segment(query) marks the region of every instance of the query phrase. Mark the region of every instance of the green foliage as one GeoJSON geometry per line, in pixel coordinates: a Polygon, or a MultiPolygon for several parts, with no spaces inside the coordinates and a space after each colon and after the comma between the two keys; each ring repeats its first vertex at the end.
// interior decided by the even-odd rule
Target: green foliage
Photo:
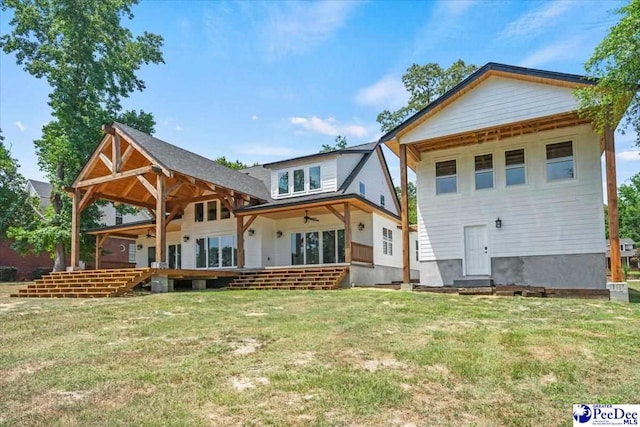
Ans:
{"type": "Polygon", "coordinates": [[[620,185],[618,189],[618,203],[620,232],[620,236],[632,239],[636,242],[640,242],[640,173],[639,173],[630,178],[630,183],[620,185]]]}
{"type": "Polygon", "coordinates": [[[17,270],[15,267],[9,266],[0,266],[0,282],[15,282],[17,279],[17,270]]]}
{"type": "Polygon", "coordinates": [[[599,79],[597,86],[577,90],[576,94],[579,100],[581,114],[590,118],[594,122],[596,129],[602,132],[607,125],[614,125],[619,118],[624,117],[622,126],[623,130],[631,126],[637,131],[638,138],[635,143],[640,146],[640,96],[637,91],[640,77],[640,0],[632,0],[629,4],[615,11],[621,16],[620,21],[610,29],[609,33],[596,48],[592,56],[585,64],[585,69],[588,76],[599,79]]]}
{"type": "Polygon", "coordinates": [[[428,63],[422,66],[415,64],[408,68],[402,79],[404,85],[410,96],[409,100],[407,105],[393,112],[386,110],[378,115],[377,120],[381,125],[381,132],[386,133],[402,123],[405,119],[424,108],[433,101],[455,86],[472,73],[478,69],[474,64],[466,64],[463,60],[459,59],[448,68],[444,70],[438,63],[428,63]]]}
{"type": "Polygon", "coordinates": [[[335,139],[335,145],[323,144],[321,149],[320,152],[322,153],[340,150],[347,148],[347,142],[346,137],[342,136],[343,135],[338,135],[335,139]]]}
{"type": "MultiPolygon", "coordinates": [[[[161,50],[162,37],[146,32],[136,36],[120,24],[122,18],[132,19],[131,7],[137,0],[41,0],[36,2],[29,0],[0,0],[2,10],[12,9],[13,17],[9,23],[13,31],[0,37],[0,47],[7,54],[15,53],[18,64],[34,77],[46,79],[51,87],[49,98],[54,120],[44,126],[41,138],[35,142],[39,165],[53,185],[52,208],[34,224],[15,228],[10,231],[24,249],[30,244],[37,250],[55,252],[55,269],[62,269],[65,265],[65,253],[70,241],[70,200],[62,189],[72,183],[80,169],[102,138],[101,126],[112,121],[119,121],[151,134],[155,123],[151,114],[133,111],[122,112],[121,99],[145,88],[144,82],[136,75],[142,65],[163,62],[161,50]]],[[[100,214],[95,205],[83,211],[81,229],[99,225],[100,214]]],[[[85,255],[93,252],[94,239],[84,236],[81,250],[85,255]]]]}
{"type": "MultiPolygon", "coordinates": [[[[411,182],[408,182],[407,189],[408,196],[409,214],[409,224],[417,224],[417,189],[415,184],[411,182]]],[[[401,187],[398,186],[394,188],[400,200],[401,200],[402,194],[401,187]]]]}
{"type": "Polygon", "coordinates": [[[0,237],[5,236],[9,227],[16,226],[29,220],[33,215],[31,201],[26,190],[26,181],[18,170],[19,165],[17,159],[12,158],[9,150],[4,144],[4,138],[0,129],[0,206],[3,206],[0,210],[0,237]]]}
{"type": "Polygon", "coordinates": [[[233,161],[227,160],[225,156],[221,156],[213,161],[234,170],[239,170],[244,169],[248,167],[249,166],[245,164],[238,160],[233,161]]]}

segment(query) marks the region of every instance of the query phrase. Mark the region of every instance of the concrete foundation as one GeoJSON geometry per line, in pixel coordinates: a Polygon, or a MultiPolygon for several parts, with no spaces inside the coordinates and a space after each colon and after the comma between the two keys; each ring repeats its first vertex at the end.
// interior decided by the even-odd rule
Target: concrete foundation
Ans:
{"type": "Polygon", "coordinates": [[[151,264],[151,268],[158,269],[168,269],[168,263],[166,262],[152,262],[151,264]]]}
{"type": "Polygon", "coordinates": [[[165,275],[153,275],[151,278],[151,291],[155,293],[164,293],[169,292],[169,278],[165,275]]]}
{"type": "Polygon", "coordinates": [[[628,287],[626,282],[608,282],[606,285],[607,289],[609,289],[610,293],[610,301],[629,303],[629,294],[628,287]]]}
{"type": "Polygon", "coordinates": [[[192,289],[195,290],[205,290],[206,288],[206,280],[192,280],[192,289]]]}
{"type": "Polygon", "coordinates": [[[426,286],[435,286],[452,285],[454,280],[463,278],[462,259],[451,259],[449,260],[444,260],[421,262],[420,265],[420,284],[426,286]]]}
{"type": "MultiPolygon", "coordinates": [[[[352,264],[349,268],[349,283],[353,286],[362,285],[385,284],[402,281],[403,275],[402,268],[376,265],[378,266],[364,266],[352,264]]],[[[411,270],[411,279],[419,279],[421,273],[417,270],[411,270]]]]}
{"type": "Polygon", "coordinates": [[[174,280],[172,279],[168,279],[168,292],[174,292],[174,280]]]}

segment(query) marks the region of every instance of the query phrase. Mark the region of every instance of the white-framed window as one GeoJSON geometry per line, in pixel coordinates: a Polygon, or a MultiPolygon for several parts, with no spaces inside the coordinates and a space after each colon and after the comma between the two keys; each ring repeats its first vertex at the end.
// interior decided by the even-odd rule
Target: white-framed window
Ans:
{"type": "Polygon", "coordinates": [[[318,190],[320,190],[322,181],[321,180],[321,167],[319,166],[314,166],[309,168],[309,191],[318,190]]]}
{"type": "Polygon", "coordinates": [[[383,230],[383,254],[386,255],[393,255],[393,237],[392,230],[383,227],[382,232],[383,230]]]}
{"type": "Polygon", "coordinates": [[[194,222],[204,222],[204,203],[196,203],[194,206],[194,222]]]}
{"type": "Polygon", "coordinates": [[[128,262],[131,263],[136,263],[136,244],[134,243],[130,243],[128,246],[128,262]]]}
{"type": "Polygon", "coordinates": [[[490,189],[494,187],[493,160],[493,154],[475,155],[475,186],[476,190],[486,189],[490,189]]]}
{"type": "Polygon", "coordinates": [[[293,192],[296,193],[304,192],[305,190],[305,170],[303,169],[295,169],[293,172],[293,192]]]}
{"type": "Polygon", "coordinates": [[[279,172],[278,175],[278,194],[280,195],[289,194],[289,174],[288,170],[283,172],[279,172]]]}
{"type": "Polygon", "coordinates": [[[572,141],[566,141],[564,142],[554,143],[546,145],[546,155],[547,177],[547,181],[561,180],[566,179],[573,179],[575,176],[575,170],[573,150],[573,145],[572,141]]]}
{"type": "Polygon", "coordinates": [[[322,189],[322,182],[321,165],[314,165],[316,166],[306,167],[307,166],[283,170],[277,172],[278,180],[278,195],[283,196],[299,195],[308,192],[315,192],[322,189]]]}
{"type": "Polygon", "coordinates": [[[345,238],[344,229],[338,229],[336,230],[312,231],[291,233],[291,265],[297,265],[343,263],[345,262],[345,238]]]}
{"type": "Polygon", "coordinates": [[[516,150],[505,151],[505,176],[506,186],[520,185],[526,183],[525,153],[524,149],[514,149],[516,150]]]}
{"type": "Polygon", "coordinates": [[[119,225],[123,224],[123,214],[119,211],[116,208],[115,215],[115,225],[119,225]]]}
{"type": "Polygon", "coordinates": [[[455,193],[457,192],[457,174],[456,159],[438,162],[436,162],[436,194],[455,193]]]}
{"type": "Polygon", "coordinates": [[[385,196],[381,194],[380,197],[380,206],[384,208],[385,206],[385,196]]]}
{"type": "Polygon", "coordinates": [[[214,236],[195,238],[195,246],[196,268],[211,268],[232,267],[237,265],[237,245],[235,236],[231,235],[225,235],[221,236],[214,236]]]}
{"type": "Polygon", "coordinates": [[[361,182],[359,182],[359,194],[364,197],[366,196],[366,188],[365,183],[361,182]]]}

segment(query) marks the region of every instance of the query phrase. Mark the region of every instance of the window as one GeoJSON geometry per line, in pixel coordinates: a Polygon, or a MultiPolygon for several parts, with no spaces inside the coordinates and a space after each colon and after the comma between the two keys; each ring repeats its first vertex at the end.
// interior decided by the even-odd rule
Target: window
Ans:
{"type": "Polygon", "coordinates": [[[366,188],[364,183],[363,182],[359,182],[359,192],[361,196],[365,196],[366,194],[366,188]]]}
{"type": "Polygon", "coordinates": [[[214,221],[218,219],[217,217],[218,207],[218,202],[216,201],[209,201],[211,202],[207,202],[207,221],[214,221]]]}
{"type": "Polygon", "coordinates": [[[226,235],[224,236],[215,236],[196,239],[196,268],[206,268],[232,267],[237,265],[237,245],[234,235],[226,235]]]}
{"type": "Polygon", "coordinates": [[[383,254],[388,255],[393,255],[393,239],[392,230],[383,227],[383,254]]]}
{"type": "Polygon", "coordinates": [[[206,262],[207,254],[205,248],[206,242],[206,238],[197,238],[196,241],[196,268],[203,268],[207,266],[206,262]]]}
{"type": "Polygon", "coordinates": [[[525,184],[526,180],[525,165],[525,156],[524,149],[518,149],[505,152],[505,170],[506,186],[525,184]]]}
{"type": "Polygon", "coordinates": [[[380,206],[384,208],[385,206],[385,197],[384,195],[380,195],[380,206]]]}
{"type": "Polygon", "coordinates": [[[436,194],[453,193],[457,192],[456,160],[448,160],[450,161],[436,162],[436,194]]]}
{"type": "Polygon", "coordinates": [[[547,180],[549,181],[574,178],[574,168],[573,149],[571,140],[559,143],[549,144],[546,147],[547,169],[547,180]]]}
{"type": "Polygon", "coordinates": [[[315,166],[310,168],[309,169],[309,190],[317,190],[321,188],[321,170],[320,166],[315,166]]]}
{"type": "Polygon", "coordinates": [[[228,207],[223,203],[221,204],[220,215],[220,219],[229,219],[230,217],[230,211],[228,207]]]}
{"type": "Polygon", "coordinates": [[[475,182],[476,190],[493,188],[494,184],[493,173],[493,163],[492,154],[486,154],[484,155],[475,156],[475,182]]]}
{"type": "Polygon", "coordinates": [[[156,262],[156,254],[155,247],[148,247],[148,266],[151,267],[152,265],[152,263],[156,262]]]}
{"type": "Polygon", "coordinates": [[[293,174],[294,188],[294,192],[304,192],[305,190],[305,176],[304,169],[296,169],[298,170],[294,170],[293,174]]]}
{"type": "Polygon", "coordinates": [[[123,214],[117,210],[115,212],[115,225],[119,225],[123,224],[123,214]]]}
{"type": "Polygon", "coordinates": [[[415,257],[416,261],[419,261],[419,243],[417,239],[415,242],[415,257]]]}
{"type": "Polygon", "coordinates": [[[202,203],[196,203],[194,206],[194,221],[197,222],[203,222],[204,220],[204,204],[202,203]]]}
{"type": "Polygon", "coordinates": [[[176,269],[174,268],[181,269],[181,244],[174,245],[168,245],[168,265],[170,269],[176,269]]]}
{"type": "Polygon", "coordinates": [[[133,243],[128,245],[129,250],[128,253],[128,262],[131,263],[136,263],[136,244],[133,243]]]}
{"type": "Polygon", "coordinates": [[[287,172],[280,172],[278,175],[278,194],[288,194],[289,192],[289,173],[287,172]]]}
{"type": "Polygon", "coordinates": [[[315,231],[304,233],[291,233],[291,264],[293,265],[341,263],[345,262],[345,251],[344,230],[326,230],[321,232],[315,231]]]}

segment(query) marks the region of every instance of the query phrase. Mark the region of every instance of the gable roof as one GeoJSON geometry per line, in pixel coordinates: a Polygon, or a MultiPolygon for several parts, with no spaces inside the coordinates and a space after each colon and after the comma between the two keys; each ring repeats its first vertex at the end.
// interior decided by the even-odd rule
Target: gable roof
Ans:
{"type": "Polygon", "coordinates": [[[544,83],[559,82],[576,87],[596,85],[598,80],[589,78],[585,76],[558,72],[535,69],[490,62],[480,68],[454,87],[419,111],[388,132],[380,138],[380,142],[386,142],[395,138],[401,131],[410,126],[432,111],[448,102],[462,91],[477,83],[480,79],[492,74],[507,77],[528,79],[544,83]]]}
{"type": "Polygon", "coordinates": [[[39,197],[44,198],[50,198],[52,190],[52,186],[50,183],[31,179],[27,179],[28,183],[32,186],[34,190],[38,195],[39,197]]]}
{"type": "Polygon", "coordinates": [[[327,156],[349,154],[365,154],[374,150],[379,142],[376,141],[367,143],[330,151],[324,152],[320,152],[288,159],[278,161],[264,164],[263,167],[269,168],[286,163],[300,161],[305,161],[327,156]]]}
{"type": "Polygon", "coordinates": [[[123,124],[114,122],[113,127],[119,130],[153,158],[166,169],[174,171],[218,185],[222,187],[243,193],[261,200],[271,200],[269,191],[262,181],[246,174],[228,168],[209,159],[161,140],[123,124]]]}

